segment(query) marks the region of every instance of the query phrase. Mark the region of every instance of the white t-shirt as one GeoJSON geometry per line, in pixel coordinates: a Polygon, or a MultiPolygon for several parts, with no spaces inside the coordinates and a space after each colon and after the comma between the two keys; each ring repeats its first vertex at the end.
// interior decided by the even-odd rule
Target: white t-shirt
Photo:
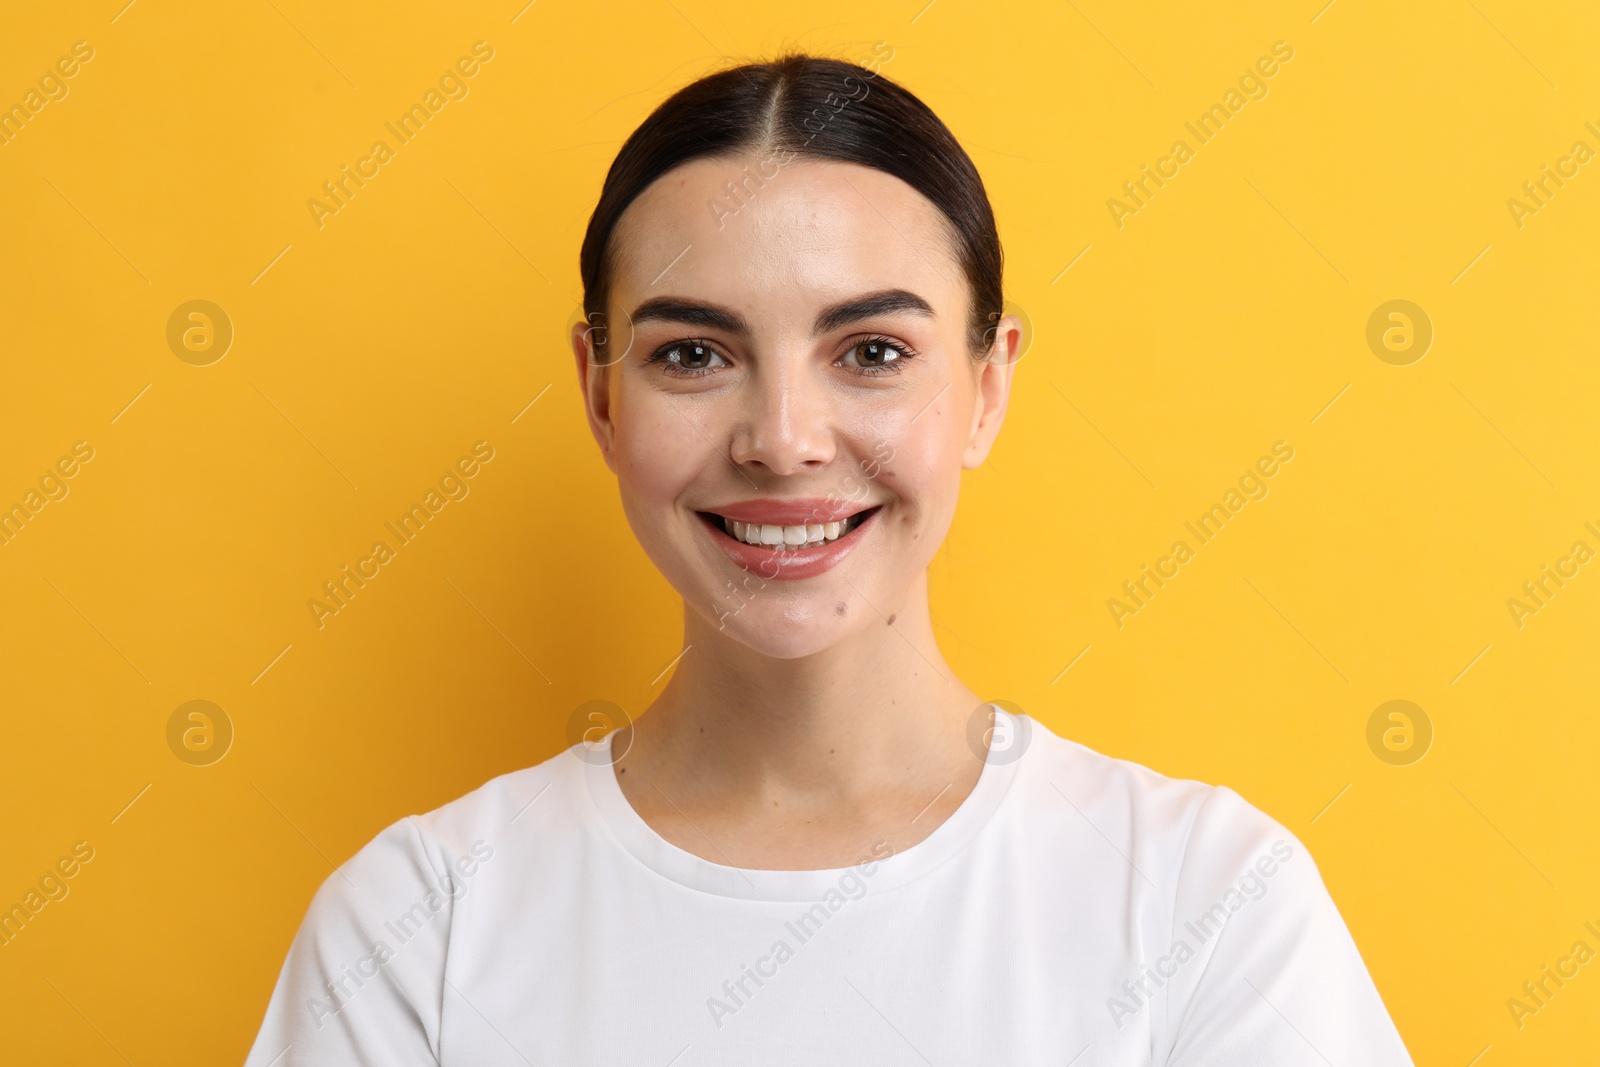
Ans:
{"type": "Polygon", "coordinates": [[[861,865],[829,870],[742,870],[706,860],[664,841],[628,804],[608,759],[610,738],[494,779],[459,800],[391,825],[324,881],[295,937],[246,1067],[329,1065],[728,1067],[836,1064],[930,1067],[1172,1065],[1176,1067],[1396,1067],[1412,1063],[1309,853],[1294,835],[1227,788],[1170,778],[1059,737],[1035,720],[998,709],[994,741],[974,791],[929,837],[897,854],[864,844],[861,865]]]}

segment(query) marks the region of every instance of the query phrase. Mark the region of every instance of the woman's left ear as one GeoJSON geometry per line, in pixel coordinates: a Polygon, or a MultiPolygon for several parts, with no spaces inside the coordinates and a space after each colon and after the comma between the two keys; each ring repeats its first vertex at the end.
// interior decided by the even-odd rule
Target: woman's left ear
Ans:
{"type": "Polygon", "coordinates": [[[976,393],[968,444],[963,455],[963,468],[974,469],[981,466],[989,454],[1003,421],[1008,402],[1013,373],[1020,354],[1023,335],[1022,323],[1017,315],[1008,314],[1001,317],[989,333],[989,344],[981,360],[975,361],[976,393]]]}

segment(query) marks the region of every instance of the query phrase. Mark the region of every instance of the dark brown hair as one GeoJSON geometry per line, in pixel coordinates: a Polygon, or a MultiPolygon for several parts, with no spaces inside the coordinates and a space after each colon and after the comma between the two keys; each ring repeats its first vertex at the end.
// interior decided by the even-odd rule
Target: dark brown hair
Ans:
{"type": "MultiPolygon", "coordinates": [[[[614,257],[611,236],[623,212],[651,183],[676,166],[695,159],[764,150],[782,155],[853,163],[883,171],[907,183],[935,205],[948,222],[957,258],[973,294],[968,336],[975,356],[988,348],[989,330],[1003,313],[1002,252],[991,205],[976,167],[945,124],[916,96],[877,72],[847,61],[789,53],[770,62],[748,64],[715,72],[680,89],[653,111],[628,138],[610,167],[579,254],[585,311],[591,324],[604,323],[614,257]]],[[[603,346],[604,330],[594,335],[603,346]]]]}

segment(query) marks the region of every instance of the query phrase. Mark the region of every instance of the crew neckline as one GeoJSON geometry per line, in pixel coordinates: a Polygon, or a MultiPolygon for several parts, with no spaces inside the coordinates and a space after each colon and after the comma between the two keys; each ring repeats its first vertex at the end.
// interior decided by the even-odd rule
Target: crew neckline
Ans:
{"type": "Polygon", "coordinates": [[[830,890],[841,890],[841,881],[854,872],[864,879],[871,893],[881,892],[922,877],[955,856],[991,821],[1017,774],[1023,755],[998,751],[993,744],[1001,718],[1008,719],[1006,737],[1025,736],[1033,724],[1026,715],[1016,715],[992,704],[997,722],[979,779],[964,801],[927,838],[866,868],[861,866],[791,870],[745,869],[710,861],[666,841],[637,813],[622,791],[609,756],[616,729],[585,753],[575,753],[592,812],[619,846],[652,871],[685,887],[710,894],[750,900],[781,901],[817,900],[830,890]]]}

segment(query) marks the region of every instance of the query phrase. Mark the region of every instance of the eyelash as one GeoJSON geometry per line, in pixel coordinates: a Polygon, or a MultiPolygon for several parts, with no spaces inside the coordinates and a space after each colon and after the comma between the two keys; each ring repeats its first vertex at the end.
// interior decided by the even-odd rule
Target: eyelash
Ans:
{"type": "Polygon", "coordinates": [[[883,335],[871,335],[857,340],[847,349],[847,353],[863,346],[874,344],[890,348],[899,353],[899,357],[885,364],[875,367],[863,367],[857,368],[858,373],[863,373],[869,376],[877,376],[902,372],[903,368],[902,364],[917,357],[917,353],[910,346],[883,335]]]}
{"type": "Polygon", "coordinates": [[[714,346],[703,340],[690,338],[678,340],[664,345],[645,360],[646,364],[661,364],[668,374],[679,377],[698,377],[712,372],[718,368],[684,368],[666,358],[669,353],[679,348],[694,347],[704,347],[716,352],[721,358],[726,359],[714,346]]]}
{"type": "MultiPolygon", "coordinates": [[[[902,364],[918,357],[918,353],[908,345],[887,336],[874,334],[857,339],[846,349],[846,355],[861,347],[874,344],[893,349],[900,355],[890,362],[874,367],[855,367],[855,373],[873,377],[896,373],[903,370],[902,364]]],[[[669,343],[659,348],[645,360],[646,364],[661,364],[668,374],[679,377],[698,377],[712,372],[720,368],[684,368],[668,359],[668,353],[683,347],[705,347],[716,353],[720,358],[727,359],[714,345],[702,339],[688,338],[669,343]]]]}

